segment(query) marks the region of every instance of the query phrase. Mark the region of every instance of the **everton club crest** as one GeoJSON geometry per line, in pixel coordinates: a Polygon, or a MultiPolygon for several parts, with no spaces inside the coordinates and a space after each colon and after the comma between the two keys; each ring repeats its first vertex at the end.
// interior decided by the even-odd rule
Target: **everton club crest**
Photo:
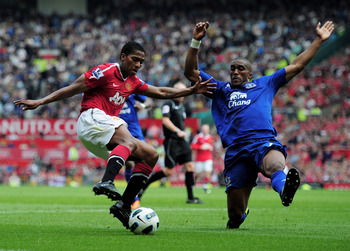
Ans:
{"type": "Polygon", "coordinates": [[[256,85],[257,84],[251,82],[244,85],[244,86],[246,89],[250,89],[255,87],[256,85]]]}

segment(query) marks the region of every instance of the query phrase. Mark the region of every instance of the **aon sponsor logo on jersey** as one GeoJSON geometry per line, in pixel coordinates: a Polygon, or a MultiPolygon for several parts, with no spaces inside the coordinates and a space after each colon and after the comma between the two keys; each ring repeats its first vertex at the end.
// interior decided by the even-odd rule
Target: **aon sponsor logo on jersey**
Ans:
{"type": "Polygon", "coordinates": [[[249,105],[251,101],[250,99],[247,99],[247,93],[236,92],[232,92],[230,96],[230,101],[228,103],[228,107],[230,108],[245,105],[249,105]]]}
{"type": "Polygon", "coordinates": [[[119,92],[117,92],[114,96],[109,98],[110,103],[111,102],[113,102],[117,105],[120,105],[124,103],[125,101],[125,97],[120,96],[119,92]]]}

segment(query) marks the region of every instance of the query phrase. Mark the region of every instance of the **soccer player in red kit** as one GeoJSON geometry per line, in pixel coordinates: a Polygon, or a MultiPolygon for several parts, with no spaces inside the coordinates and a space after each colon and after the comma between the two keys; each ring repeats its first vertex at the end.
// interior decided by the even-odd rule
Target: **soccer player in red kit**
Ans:
{"type": "Polygon", "coordinates": [[[213,138],[210,134],[210,126],[207,124],[203,124],[201,127],[200,132],[194,136],[191,146],[194,151],[195,149],[195,169],[196,175],[198,180],[203,180],[204,183],[203,188],[206,193],[211,193],[211,177],[213,169],[213,147],[214,149],[213,142],[213,138]]]}
{"type": "Polygon", "coordinates": [[[133,137],[128,130],[125,122],[118,116],[126,99],[133,93],[138,93],[153,98],[168,99],[202,93],[210,93],[216,86],[208,81],[202,82],[198,80],[194,86],[182,90],[165,87],[155,87],[147,84],[135,75],[145,62],[145,50],[139,43],[131,41],[125,44],[120,52],[120,63],[108,63],[97,66],[83,74],[71,84],[56,91],[39,100],[17,100],[13,102],[23,110],[36,109],[38,106],[68,98],[80,93],[84,93],[77,125],[77,134],[84,146],[91,152],[97,156],[107,160],[107,167],[101,181],[94,186],[93,191],[97,194],[103,194],[114,200],[120,200],[110,208],[110,213],[119,219],[127,229],[132,203],[136,195],[145,184],[158,159],[158,154],[152,146],[133,137]],[[122,196],[115,187],[113,181],[127,159],[134,160],[136,164],[131,177],[122,196]]]}

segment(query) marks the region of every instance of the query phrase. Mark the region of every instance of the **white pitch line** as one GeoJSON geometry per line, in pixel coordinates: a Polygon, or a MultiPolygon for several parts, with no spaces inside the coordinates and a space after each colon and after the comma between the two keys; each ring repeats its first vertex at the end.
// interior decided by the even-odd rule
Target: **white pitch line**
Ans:
{"type": "MultiPolygon", "coordinates": [[[[107,209],[53,209],[51,210],[30,210],[10,211],[0,211],[0,214],[11,214],[38,213],[56,213],[60,212],[71,213],[78,213],[99,212],[109,212],[109,210],[107,209]]],[[[155,211],[165,212],[174,211],[226,211],[225,207],[221,209],[215,208],[156,208],[155,211]]]]}
{"type": "Polygon", "coordinates": [[[63,212],[74,213],[91,212],[105,212],[108,210],[104,209],[90,209],[92,210],[84,209],[86,210],[78,209],[53,209],[51,210],[37,210],[13,211],[0,211],[0,214],[16,214],[33,213],[52,213],[63,212]]]}

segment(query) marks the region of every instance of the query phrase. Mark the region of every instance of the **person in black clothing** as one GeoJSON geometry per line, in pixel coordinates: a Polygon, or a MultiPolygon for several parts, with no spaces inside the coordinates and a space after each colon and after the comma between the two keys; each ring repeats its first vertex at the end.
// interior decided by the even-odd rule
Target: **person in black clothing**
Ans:
{"type": "MultiPolygon", "coordinates": [[[[170,176],[173,172],[173,168],[178,164],[183,165],[186,171],[185,176],[185,183],[186,185],[188,198],[186,202],[194,204],[202,204],[203,202],[198,198],[194,197],[193,193],[194,179],[194,164],[192,160],[192,150],[190,146],[190,143],[185,140],[186,134],[184,130],[185,128],[186,110],[183,102],[184,98],[174,98],[176,99],[168,100],[162,107],[163,118],[162,120],[164,136],[165,166],[162,171],[155,172],[150,177],[145,186],[138,195],[140,199],[141,197],[148,186],[152,183],[165,177],[170,176]]],[[[183,83],[177,82],[174,86],[175,89],[185,89],[186,87],[183,83]]]]}

